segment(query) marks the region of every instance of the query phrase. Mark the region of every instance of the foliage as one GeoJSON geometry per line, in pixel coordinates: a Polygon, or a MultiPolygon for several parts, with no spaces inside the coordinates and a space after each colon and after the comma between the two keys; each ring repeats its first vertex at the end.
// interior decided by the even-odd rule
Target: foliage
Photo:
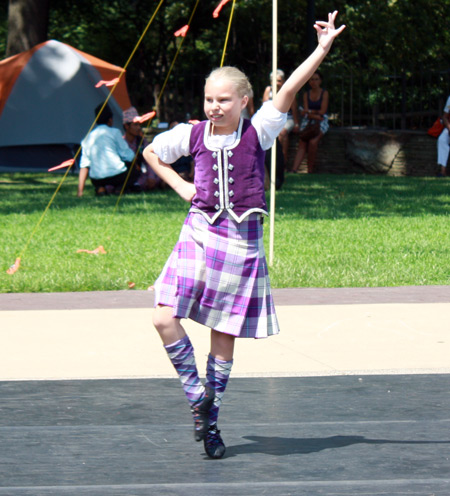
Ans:
{"type": "MultiPolygon", "coordinates": [[[[157,0],[81,0],[74,2],[67,0],[51,0],[49,37],[65,42],[82,50],[121,66],[125,64],[158,4],[157,0]]],[[[219,19],[212,19],[212,13],[217,4],[217,0],[202,0],[193,18],[191,27],[175,66],[162,102],[162,117],[168,119],[178,112],[183,117],[188,112],[196,116],[202,116],[202,94],[205,75],[213,68],[220,65],[231,7],[231,3],[225,6],[219,19]]],[[[187,2],[164,2],[147,34],[128,67],[127,81],[133,103],[144,111],[153,105],[181,41],[174,38],[173,33],[188,22],[196,1],[191,0],[187,2]]],[[[270,0],[237,0],[225,63],[238,66],[247,72],[255,87],[256,100],[259,100],[268,81],[268,75],[271,69],[271,26],[272,4],[270,0]]],[[[306,0],[286,0],[279,14],[279,65],[289,72],[307,54],[304,49],[306,0]]]]}
{"type": "MultiPolygon", "coordinates": [[[[346,97],[347,102],[353,97],[353,105],[358,105],[358,98],[363,101],[363,110],[369,113],[381,109],[385,112],[428,111],[432,114],[424,123],[410,122],[408,127],[418,127],[427,128],[442,108],[442,101],[450,92],[450,32],[442,28],[442,20],[448,17],[450,6],[450,0],[416,0],[412,3],[408,0],[379,0],[375,2],[368,0],[361,0],[357,2],[338,1],[337,6],[341,12],[341,21],[348,26],[345,35],[345,42],[339,43],[333,50],[332,57],[338,56],[347,72],[347,80],[353,78],[353,94],[346,97]]],[[[340,78],[345,81],[345,73],[340,78]]]]}
{"type": "MultiPolygon", "coordinates": [[[[447,179],[356,176],[298,175],[290,175],[276,198],[275,243],[275,264],[270,270],[272,287],[348,287],[450,284],[450,273],[447,265],[441,262],[450,257],[450,232],[448,228],[450,197],[447,179]]],[[[29,244],[18,272],[10,277],[4,272],[25,247],[59,181],[58,176],[39,174],[2,174],[0,178],[0,222],[2,226],[3,254],[0,275],[0,292],[41,292],[127,289],[129,282],[135,282],[137,289],[147,289],[155,280],[176,241],[188,207],[172,190],[125,196],[114,213],[117,197],[95,198],[90,187],[82,199],[76,197],[76,176],[68,176],[53,204],[29,244]],[[93,249],[102,244],[108,252],[105,256],[77,253],[78,249],[93,249]]],[[[269,229],[266,221],[265,241],[268,245],[269,229]]]]}
{"type": "Polygon", "coordinates": [[[345,55],[345,62],[357,67],[366,68],[373,74],[374,71],[394,72],[400,73],[402,71],[410,72],[436,63],[443,64],[449,53],[448,46],[450,39],[450,33],[442,29],[442,19],[447,17],[450,5],[448,1],[436,0],[415,0],[413,7],[410,0],[379,0],[375,3],[368,0],[356,2],[340,2],[343,8],[342,21],[348,23],[351,28],[347,34],[346,43],[339,48],[345,55]],[[439,36],[434,35],[439,32],[439,36]]]}
{"type": "MultiPolygon", "coordinates": [[[[322,67],[331,97],[331,112],[347,112],[350,106],[361,107],[361,112],[369,114],[380,109],[390,113],[395,105],[397,110],[424,110],[437,113],[444,97],[450,92],[450,31],[442,27],[450,9],[450,0],[352,0],[315,0],[316,18],[325,18],[329,10],[335,8],[340,11],[339,21],[347,25],[346,31],[336,43],[322,67]]],[[[125,64],[158,4],[159,0],[51,0],[49,37],[58,39],[120,66],[125,64]]],[[[219,0],[201,0],[162,97],[160,118],[167,120],[172,118],[183,119],[186,114],[202,116],[202,91],[205,76],[215,66],[220,64],[232,3],[225,5],[219,18],[213,20],[212,13],[219,0]]],[[[148,33],[127,68],[127,82],[133,103],[142,111],[147,111],[155,104],[181,40],[172,34],[188,22],[197,0],[164,0],[148,33]]],[[[237,0],[224,63],[241,67],[249,76],[255,89],[255,102],[258,106],[271,69],[272,0],[237,0]]],[[[278,65],[289,74],[306,56],[306,0],[284,0],[279,6],[278,65]]],[[[6,7],[0,8],[0,50],[6,36],[6,7]]]]}
{"type": "Polygon", "coordinates": [[[8,7],[6,2],[0,2],[0,57],[6,53],[7,31],[7,21],[8,7]]]}

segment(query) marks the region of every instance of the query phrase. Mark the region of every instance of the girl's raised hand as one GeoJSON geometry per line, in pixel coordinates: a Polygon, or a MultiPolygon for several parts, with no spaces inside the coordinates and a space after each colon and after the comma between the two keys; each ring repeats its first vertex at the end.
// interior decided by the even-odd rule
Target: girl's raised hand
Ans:
{"type": "Polygon", "coordinates": [[[336,37],[345,29],[345,25],[340,26],[337,30],[335,27],[335,20],[338,13],[336,10],[332,13],[328,13],[328,22],[324,21],[317,21],[314,25],[318,35],[318,42],[323,48],[328,50],[336,37]]]}

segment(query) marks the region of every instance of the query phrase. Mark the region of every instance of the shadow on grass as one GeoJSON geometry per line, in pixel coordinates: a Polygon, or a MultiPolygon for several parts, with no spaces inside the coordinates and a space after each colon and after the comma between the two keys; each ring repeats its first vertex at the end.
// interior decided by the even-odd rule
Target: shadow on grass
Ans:
{"type": "MultiPolygon", "coordinates": [[[[429,214],[436,215],[448,215],[450,204],[450,184],[447,179],[424,177],[393,177],[350,175],[288,175],[282,189],[276,195],[276,213],[296,218],[315,219],[329,219],[400,216],[411,217],[429,214]]],[[[18,174],[0,174],[0,214],[20,213],[27,214],[43,212],[59,184],[60,178],[42,174],[18,174]]],[[[126,196],[121,198],[117,212],[140,213],[144,207],[146,212],[159,213],[188,212],[188,206],[171,189],[126,196]]],[[[82,198],[76,198],[77,177],[68,176],[55,198],[51,208],[61,210],[78,208],[100,210],[105,213],[109,210],[113,211],[117,201],[117,196],[95,198],[92,187],[88,185],[82,198]]]]}
{"type": "MultiPolygon", "coordinates": [[[[42,174],[18,174],[0,174],[0,215],[13,213],[26,214],[38,214],[44,211],[58,188],[61,178],[42,174]]],[[[78,177],[68,176],[58,191],[52,203],[50,208],[59,210],[90,209],[104,213],[113,212],[119,198],[117,195],[96,198],[92,185],[87,184],[82,198],[76,197],[78,177]]],[[[141,213],[145,205],[145,210],[157,213],[188,212],[188,205],[171,190],[167,189],[137,194],[128,194],[121,196],[116,213],[120,215],[121,210],[129,214],[134,212],[141,213]]]]}
{"type": "Polygon", "coordinates": [[[448,215],[450,204],[450,183],[446,180],[427,177],[392,177],[349,175],[288,175],[286,181],[276,199],[276,207],[278,213],[309,219],[328,219],[397,216],[413,217],[427,214],[438,215],[448,215]]]}

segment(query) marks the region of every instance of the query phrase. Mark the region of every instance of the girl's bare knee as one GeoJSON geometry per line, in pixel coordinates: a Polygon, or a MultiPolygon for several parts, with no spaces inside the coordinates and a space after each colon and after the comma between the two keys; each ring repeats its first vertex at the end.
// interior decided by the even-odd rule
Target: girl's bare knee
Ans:
{"type": "Polygon", "coordinates": [[[173,308],[166,306],[157,306],[154,311],[153,316],[153,324],[160,336],[164,344],[167,345],[184,338],[186,334],[183,327],[180,323],[180,318],[173,318],[173,308]]]}
{"type": "Polygon", "coordinates": [[[172,314],[173,311],[171,307],[161,306],[157,306],[154,311],[152,320],[154,326],[158,332],[161,332],[172,324],[173,319],[172,314]]]}

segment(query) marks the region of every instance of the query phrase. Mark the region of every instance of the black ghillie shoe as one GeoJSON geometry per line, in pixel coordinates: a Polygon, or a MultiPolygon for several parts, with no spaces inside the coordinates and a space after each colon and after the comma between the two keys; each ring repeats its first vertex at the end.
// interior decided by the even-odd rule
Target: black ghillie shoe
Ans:
{"type": "Polygon", "coordinates": [[[196,442],[203,440],[208,429],[209,423],[209,412],[213,404],[215,394],[214,390],[205,387],[205,395],[202,401],[198,402],[195,406],[191,407],[191,411],[193,416],[194,422],[194,435],[196,442]]]}
{"type": "Polygon", "coordinates": [[[214,459],[218,459],[222,458],[225,453],[226,448],[220,435],[220,430],[218,430],[216,425],[211,425],[208,430],[204,439],[204,446],[205,452],[209,457],[214,459]]]}

